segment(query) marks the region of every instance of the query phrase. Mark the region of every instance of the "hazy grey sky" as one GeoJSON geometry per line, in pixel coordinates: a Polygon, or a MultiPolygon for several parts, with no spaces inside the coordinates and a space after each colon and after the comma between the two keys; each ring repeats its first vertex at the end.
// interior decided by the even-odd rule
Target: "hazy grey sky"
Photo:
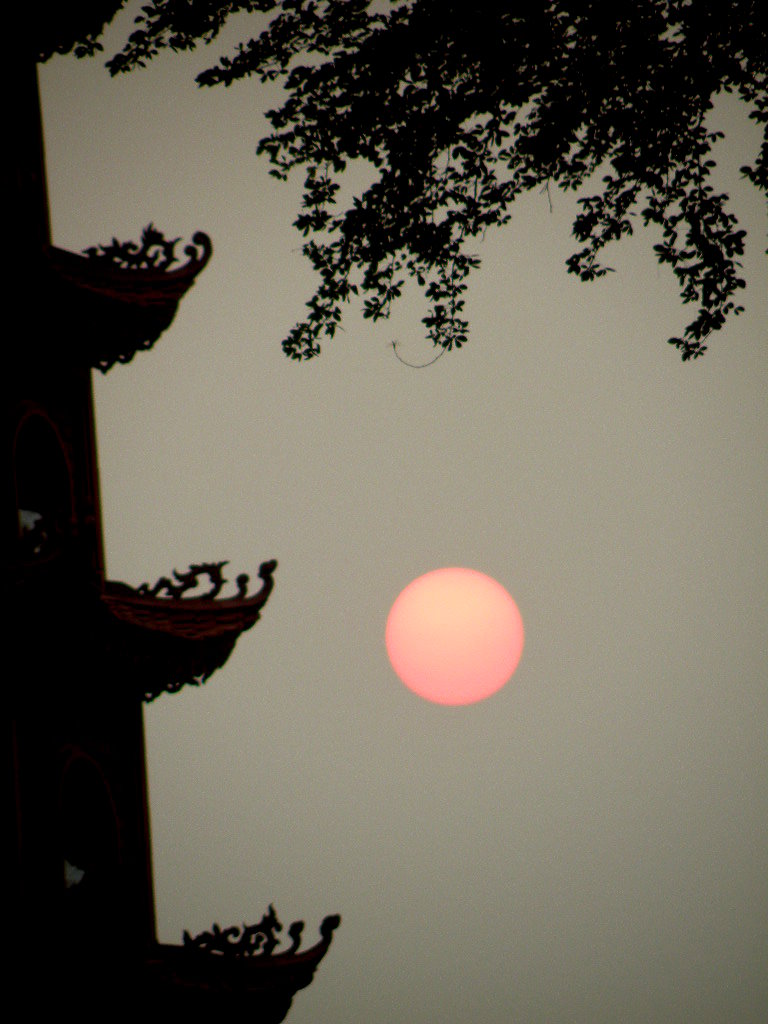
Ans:
{"type": "Polygon", "coordinates": [[[277,557],[276,587],[261,619],[207,686],[157,700],[146,712],[158,932],[168,942],[211,925],[257,921],[271,900],[284,923],[304,917],[308,943],[325,913],[341,912],[342,924],[312,986],[295,999],[291,1024],[543,1024],[763,1024],[768,1004],[768,806],[766,669],[768,537],[768,364],[764,202],[737,174],[757,148],[758,132],[731,100],[722,105],[721,183],[750,234],[745,266],[747,311],[716,338],[704,360],[684,365],[664,340],[688,321],[669,272],[657,266],[643,231],[613,253],[617,272],[589,286],[566,274],[574,198],[534,195],[516,206],[510,227],[488,235],[470,296],[471,342],[426,370],[409,370],[396,359],[389,342],[414,363],[430,357],[415,299],[375,329],[355,314],[318,360],[299,366],[283,357],[278,342],[302,314],[313,283],[291,226],[300,183],[277,184],[253,153],[271,95],[254,82],[199,92],[192,77],[212,56],[164,56],[145,71],[111,81],[99,62],[57,57],[40,69],[54,244],[77,250],[112,237],[135,239],[150,220],[170,235],[211,234],[215,254],[155,349],[95,380],[107,566],[110,577],[137,584],[198,561],[229,558],[233,576],[277,557]],[[487,702],[459,709],[427,704],[403,687],[388,665],[382,634],[390,602],[411,578],[442,565],[466,565],[493,575],[515,596],[526,626],[526,649],[513,681],[487,702]]]}

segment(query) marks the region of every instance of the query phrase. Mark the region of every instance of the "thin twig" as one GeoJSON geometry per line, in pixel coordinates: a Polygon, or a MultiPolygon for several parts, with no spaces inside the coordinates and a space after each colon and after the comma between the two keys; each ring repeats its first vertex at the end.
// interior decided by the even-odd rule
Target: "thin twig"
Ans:
{"type": "Polygon", "coordinates": [[[434,358],[427,362],[422,364],[413,364],[403,359],[398,353],[396,348],[398,341],[394,339],[391,343],[394,353],[399,361],[408,367],[418,369],[427,367],[434,364],[445,352],[447,350],[444,346],[434,358]]]}

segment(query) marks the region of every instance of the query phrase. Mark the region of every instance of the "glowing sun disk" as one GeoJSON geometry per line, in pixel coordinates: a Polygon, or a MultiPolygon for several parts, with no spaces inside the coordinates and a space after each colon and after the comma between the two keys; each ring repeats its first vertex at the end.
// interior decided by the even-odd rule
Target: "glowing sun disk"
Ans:
{"type": "Polygon", "coordinates": [[[411,691],[438,704],[459,705],[477,702],[493,694],[505,684],[517,668],[524,644],[523,623],[516,603],[503,586],[487,575],[468,568],[442,568],[416,578],[402,591],[393,604],[387,620],[385,638],[388,655],[395,672],[411,691]]]}

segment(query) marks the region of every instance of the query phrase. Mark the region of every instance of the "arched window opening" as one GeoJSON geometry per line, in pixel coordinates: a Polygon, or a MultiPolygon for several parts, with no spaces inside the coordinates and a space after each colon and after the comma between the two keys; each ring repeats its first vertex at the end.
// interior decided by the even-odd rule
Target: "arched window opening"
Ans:
{"type": "Polygon", "coordinates": [[[70,941],[80,948],[91,945],[98,938],[119,928],[122,916],[120,835],[116,808],[108,782],[98,764],[86,756],[76,756],[68,764],[63,774],[59,805],[58,840],[60,848],[67,928],[70,941]]]}
{"type": "Polygon", "coordinates": [[[19,553],[23,561],[43,560],[55,556],[71,531],[72,517],[72,496],[71,475],[67,459],[57,432],[48,420],[39,413],[26,417],[18,432],[15,447],[15,471],[19,553]]]}

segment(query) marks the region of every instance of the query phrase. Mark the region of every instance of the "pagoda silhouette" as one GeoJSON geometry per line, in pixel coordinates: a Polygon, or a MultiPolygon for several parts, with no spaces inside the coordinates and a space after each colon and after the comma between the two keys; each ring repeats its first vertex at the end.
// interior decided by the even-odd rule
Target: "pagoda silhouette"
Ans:
{"type": "Polygon", "coordinates": [[[209,237],[197,232],[182,253],[150,224],[137,242],[111,242],[76,254],[54,247],[50,240],[36,68],[32,59],[18,71],[10,129],[13,144],[2,171],[13,257],[6,273],[6,310],[19,313],[15,329],[6,328],[4,388],[6,620],[9,650],[4,719],[5,884],[11,896],[12,983],[25,1005],[52,997],[57,1015],[83,1019],[116,1008],[195,1015],[234,1008],[258,1024],[284,1021],[296,991],[309,985],[340,921],[338,914],[324,918],[316,944],[301,948],[302,922],[294,922],[285,932],[271,904],[257,922],[184,935],[177,946],[156,941],[142,710],[143,703],[203,682],[224,665],[241,633],[255,625],[273,587],[274,559],[261,563],[254,593],[244,572],[228,583],[222,562],[202,562],[138,587],[105,579],[91,381],[93,369],[112,372],[150,348],[171,324],[179,303],[212,256],[209,237]]]}

